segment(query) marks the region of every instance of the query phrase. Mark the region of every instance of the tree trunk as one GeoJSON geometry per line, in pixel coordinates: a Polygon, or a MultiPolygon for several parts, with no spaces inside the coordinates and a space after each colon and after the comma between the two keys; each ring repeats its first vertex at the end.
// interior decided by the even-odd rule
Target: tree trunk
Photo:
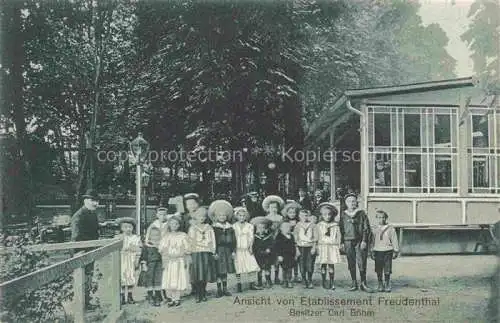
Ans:
{"type": "Polygon", "coordinates": [[[18,149],[18,155],[20,168],[18,184],[20,193],[17,197],[20,207],[19,211],[31,217],[33,210],[33,194],[32,165],[30,143],[26,130],[26,122],[23,101],[23,91],[24,79],[22,74],[25,57],[23,42],[21,12],[23,3],[19,1],[8,1],[3,3],[3,10],[4,16],[2,20],[4,24],[2,39],[3,44],[5,65],[10,71],[9,75],[6,77],[7,82],[3,83],[6,87],[6,105],[12,114],[15,125],[18,149]]]}
{"type": "Polygon", "coordinates": [[[231,196],[227,197],[232,201],[230,202],[234,205],[238,199],[238,197],[242,195],[241,192],[241,162],[235,160],[235,161],[232,162],[231,167],[231,196]]]}
{"type": "MultiPolygon", "coordinates": [[[[283,146],[284,151],[291,157],[295,156],[295,153],[299,151],[305,154],[304,150],[305,144],[304,145],[305,135],[302,123],[302,107],[299,98],[295,96],[285,102],[286,110],[286,114],[284,115],[285,135],[284,133],[285,139],[283,146]]],[[[305,162],[302,160],[294,160],[290,161],[287,157],[285,160],[285,167],[290,175],[290,178],[288,190],[289,194],[293,196],[296,195],[299,187],[305,187],[305,179],[304,175],[305,167],[305,162]]]]}

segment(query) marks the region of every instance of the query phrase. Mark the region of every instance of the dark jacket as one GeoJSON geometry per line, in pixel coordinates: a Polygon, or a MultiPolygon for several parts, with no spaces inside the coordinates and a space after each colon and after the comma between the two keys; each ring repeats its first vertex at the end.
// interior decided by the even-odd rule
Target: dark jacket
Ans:
{"type": "Polygon", "coordinates": [[[341,213],[340,218],[339,224],[339,228],[341,233],[341,243],[347,240],[363,241],[369,244],[371,234],[371,230],[369,220],[367,214],[362,210],[357,210],[353,217],[349,216],[345,211],[341,213]]]}
{"type": "Polygon", "coordinates": [[[301,206],[303,208],[308,210],[313,211],[312,208],[312,203],[311,198],[307,195],[305,195],[305,196],[301,201],[299,197],[297,197],[297,201],[301,206]]]}
{"type": "Polygon", "coordinates": [[[252,247],[256,260],[258,264],[261,269],[269,269],[271,265],[273,265],[275,261],[274,246],[274,241],[273,234],[267,234],[263,236],[259,235],[260,234],[255,234],[254,242],[252,247]],[[271,253],[266,253],[266,249],[270,249],[271,253]]]}
{"type": "Polygon", "coordinates": [[[216,253],[219,253],[220,248],[221,249],[226,248],[232,252],[235,252],[236,248],[236,239],[235,232],[232,226],[226,229],[217,226],[213,226],[214,233],[216,242],[216,253]]]}
{"type": "Polygon", "coordinates": [[[320,200],[318,200],[314,199],[311,203],[311,211],[313,215],[319,215],[319,211],[318,208],[321,203],[328,202],[328,200],[322,197],[320,200]]]}
{"type": "Polygon", "coordinates": [[[282,267],[286,269],[292,268],[295,264],[296,248],[294,237],[292,233],[290,239],[286,237],[280,232],[277,236],[275,240],[274,248],[276,256],[280,256],[283,257],[282,267]]]}
{"type": "Polygon", "coordinates": [[[146,244],[142,249],[141,255],[140,257],[140,261],[145,263],[148,264],[155,262],[162,262],[162,257],[158,250],[158,248],[154,246],[146,244]]]}
{"type": "Polygon", "coordinates": [[[266,215],[263,209],[260,201],[256,202],[251,201],[251,200],[252,199],[248,198],[245,203],[247,210],[248,210],[250,219],[261,216],[265,216],[266,215]]]}
{"type": "Polygon", "coordinates": [[[95,211],[89,210],[83,206],[72,216],[71,223],[71,241],[80,241],[95,240],[99,239],[99,224],[97,215],[95,211]]]}

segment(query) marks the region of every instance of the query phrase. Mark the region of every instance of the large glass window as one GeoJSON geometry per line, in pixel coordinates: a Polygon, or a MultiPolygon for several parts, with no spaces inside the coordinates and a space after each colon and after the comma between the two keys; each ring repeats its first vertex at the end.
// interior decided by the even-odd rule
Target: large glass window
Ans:
{"type": "Polygon", "coordinates": [[[373,127],[371,133],[375,139],[370,139],[368,148],[370,155],[371,170],[370,192],[415,193],[458,193],[457,180],[458,175],[457,168],[457,135],[458,131],[457,108],[389,107],[379,107],[369,107],[369,126],[373,127]]]}
{"type": "Polygon", "coordinates": [[[404,114],[404,140],[405,146],[421,146],[420,137],[421,137],[420,130],[420,114],[404,114]]]}
{"type": "Polygon", "coordinates": [[[498,128],[500,124],[500,114],[492,109],[480,108],[470,108],[469,129],[470,129],[468,149],[469,155],[469,185],[468,189],[469,193],[488,193],[493,194],[495,193],[500,194],[500,151],[499,147],[500,143],[500,129],[498,128]]]}
{"type": "Polygon", "coordinates": [[[486,188],[490,187],[489,174],[489,160],[488,156],[474,156],[473,161],[473,187],[478,188],[486,188]]]}
{"type": "Polygon", "coordinates": [[[422,166],[421,161],[421,155],[415,155],[405,154],[405,186],[410,187],[421,187],[421,170],[422,166]]]}
{"type": "Polygon", "coordinates": [[[435,145],[447,147],[451,146],[451,115],[435,115],[434,130],[435,145]]]}
{"type": "Polygon", "coordinates": [[[375,180],[374,182],[375,186],[380,186],[391,187],[391,154],[376,154],[375,167],[374,174],[375,172],[375,180]]]}
{"type": "Polygon", "coordinates": [[[375,132],[374,130],[375,138],[375,146],[391,146],[391,118],[390,114],[382,113],[378,113],[374,115],[375,132]]]}
{"type": "Polygon", "coordinates": [[[471,115],[472,123],[472,139],[473,143],[472,146],[476,148],[483,148],[489,146],[489,138],[488,115],[471,115]]]}
{"type": "Polygon", "coordinates": [[[452,159],[451,155],[436,155],[435,160],[435,173],[436,175],[435,180],[435,184],[436,188],[447,187],[452,187],[453,168],[452,167],[452,159]]]}

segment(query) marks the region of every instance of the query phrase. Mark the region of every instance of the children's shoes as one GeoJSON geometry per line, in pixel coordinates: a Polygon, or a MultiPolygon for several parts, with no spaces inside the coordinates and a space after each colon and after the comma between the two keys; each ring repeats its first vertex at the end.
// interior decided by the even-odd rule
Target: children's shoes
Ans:
{"type": "Polygon", "coordinates": [[[149,304],[152,305],[154,304],[154,298],[153,291],[147,291],[147,297],[146,299],[149,304]]]}
{"type": "Polygon", "coordinates": [[[216,298],[219,298],[223,296],[222,288],[221,287],[220,283],[218,283],[217,286],[216,298]]]}
{"type": "Polygon", "coordinates": [[[167,306],[170,307],[176,307],[181,305],[179,304],[181,304],[179,300],[175,301],[171,300],[172,301],[168,302],[167,306]]]}
{"type": "Polygon", "coordinates": [[[135,300],[133,299],[132,294],[130,291],[128,294],[128,298],[127,296],[128,300],[127,303],[130,304],[135,304],[135,300]]]}
{"type": "Polygon", "coordinates": [[[222,292],[223,296],[232,296],[232,294],[228,291],[226,287],[224,287],[222,292]]]}
{"type": "Polygon", "coordinates": [[[161,292],[159,291],[155,291],[154,293],[154,297],[153,306],[159,307],[160,305],[161,307],[162,295],[161,297],[161,292]]]}
{"type": "Polygon", "coordinates": [[[390,280],[387,280],[385,284],[385,286],[384,291],[389,293],[390,292],[392,291],[391,283],[390,280]]]}
{"type": "Polygon", "coordinates": [[[259,285],[258,283],[257,285],[253,282],[251,282],[249,288],[251,290],[260,290],[264,289],[262,288],[262,284],[259,285]]]}

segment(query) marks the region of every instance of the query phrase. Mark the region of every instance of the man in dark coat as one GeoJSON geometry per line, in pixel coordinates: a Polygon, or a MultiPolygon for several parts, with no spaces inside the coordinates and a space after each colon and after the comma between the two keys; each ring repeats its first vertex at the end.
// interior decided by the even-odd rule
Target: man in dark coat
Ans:
{"type": "MultiPolygon", "coordinates": [[[[94,191],[90,189],[83,195],[83,206],[72,216],[71,223],[71,241],[78,241],[99,240],[99,224],[96,212],[99,202],[98,196],[94,191]]],[[[85,266],[85,305],[90,311],[94,306],[90,304],[91,297],[90,296],[91,286],[94,268],[94,262],[93,262],[85,266]]],[[[88,249],[79,249],[78,251],[86,252],[90,250],[88,249]]]]}
{"type": "Polygon", "coordinates": [[[328,201],[324,196],[323,191],[318,189],[315,193],[314,196],[314,200],[312,201],[311,210],[312,214],[317,216],[319,215],[319,211],[318,209],[319,205],[325,202],[329,202],[328,201]]]}
{"type": "Polygon", "coordinates": [[[248,197],[249,198],[245,199],[245,203],[247,210],[248,210],[250,219],[266,215],[263,209],[262,208],[262,201],[259,200],[259,196],[257,192],[253,191],[248,193],[248,197]]]}
{"type": "Polygon", "coordinates": [[[303,208],[307,210],[312,211],[312,203],[311,199],[308,194],[304,188],[300,188],[298,192],[298,197],[297,201],[301,206],[303,208]]]}
{"type": "Polygon", "coordinates": [[[357,196],[353,194],[347,194],[345,197],[346,210],[341,213],[339,221],[339,227],[341,235],[341,246],[345,251],[347,258],[348,266],[352,280],[352,285],[349,291],[354,291],[358,289],[356,274],[356,263],[359,269],[361,281],[360,286],[361,290],[368,292],[374,292],[366,285],[366,275],[368,251],[368,244],[371,238],[371,229],[368,217],[365,211],[358,209],[358,205],[357,196]]]}

